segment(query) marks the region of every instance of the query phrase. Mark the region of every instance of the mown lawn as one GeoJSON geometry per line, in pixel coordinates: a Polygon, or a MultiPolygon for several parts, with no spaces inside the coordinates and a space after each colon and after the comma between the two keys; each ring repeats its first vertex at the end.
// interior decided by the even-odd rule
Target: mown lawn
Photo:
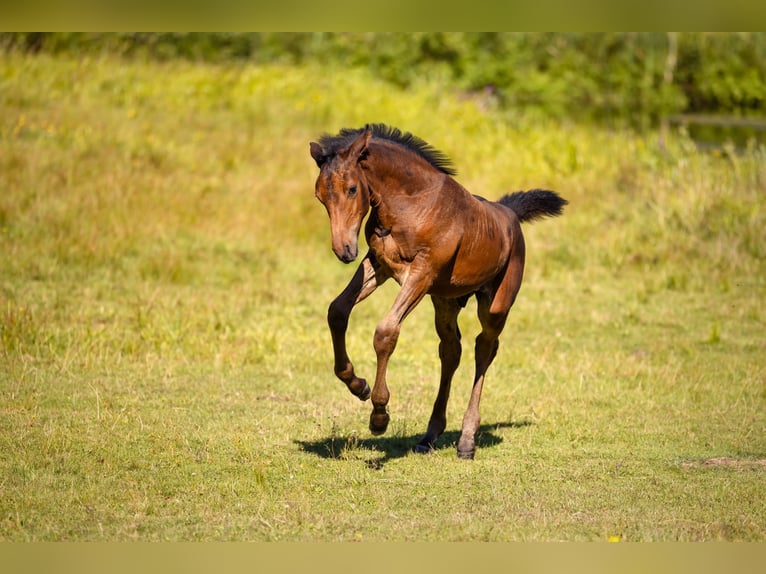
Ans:
{"type": "MultiPolygon", "coordinates": [[[[0,540],[271,540],[310,541],[483,540],[763,541],[766,537],[766,348],[764,341],[766,281],[766,148],[700,152],[680,133],[671,133],[661,147],[656,135],[604,129],[487,109],[485,103],[432,84],[401,92],[358,70],[223,66],[3,54],[0,63],[0,540]],[[457,461],[454,449],[472,378],[472,339],[478,331],[472,302],[463,313],[464,359],[454,383],[447,431],[432,456],[409,452],[426,426],[438,379],[438,356],[428,300],[407,319],[389,370],[392,421],[387,435],[373,438],[367,429],[370,404],[357,401],[334,376],[325,308],[354,272],[331,254],[326,214],[312,195],[316,171],[307,144],[322,133],[380,120],[419,135],[452,157],[465,187],[488,198],[531,187],[554,188],[571,202],[562,218],[525,226],[528,250],[526,278],[486,383],[476,461],[457,461]]],[[[372,332],[396,293],[388,283],[352,314],[348,345],[360,376],[373,377],[372,332]]]]}

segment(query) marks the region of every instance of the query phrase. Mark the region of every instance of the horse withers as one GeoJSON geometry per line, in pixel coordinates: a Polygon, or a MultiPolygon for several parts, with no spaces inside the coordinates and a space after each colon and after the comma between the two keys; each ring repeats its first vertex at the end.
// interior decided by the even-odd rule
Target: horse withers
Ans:
{"type": "Polygon", "coordinates": [[[472,195],[453,178],[456,173],[449,159],[422,139],[379,123],[359,129],[343,129],[336,135],[325,135],[310,144],[310,153],[320,169],[314,192],[329,214],[333,252],[345,264],[357,259],[359,233],[366,214],[365,235],[369,249],[348,285],[329,306],[328,317],[334,352],[334,372],[355,396],[364,401],[371,397],[372,405],[369,427],[375,436],[385,432],[390,419],[387,409],[390,395],[386,380],[387,363],[396,345],[402,322],[424,296],[430,295],[434,307],[441,365],[440,385],[426,432],[414,448],[415,452],[429,453],[446,426],[446,410],[452,378],[459,364],[462,349],[457,317],[471,295],[476,297],[481,330],[475,341],[475,377],[457,448],[458,457],[472,459],[475,453],[475,437],[480,425],[479,405],[486,372],[498,350],[498,339],[521,285],[525,260],[525,246],[520,223],[559,214],[568,202],[550,190],[534,190],[509,194],[494,202],[472,195]],[[373,388],[356,374],[347,353],[345,337],[351,310],[390,277],[402,286],[391,308],[376,327],[373,342],[378,361],[373,388]]]}

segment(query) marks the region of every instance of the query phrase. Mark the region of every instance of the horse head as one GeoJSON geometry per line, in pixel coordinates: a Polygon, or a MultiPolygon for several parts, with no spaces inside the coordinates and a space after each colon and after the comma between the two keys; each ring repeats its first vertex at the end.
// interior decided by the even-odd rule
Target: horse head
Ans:
{"type": "Polygon", "coordinates": [[[362,222],[370,207],[370,194],[364,172],[361,165],[367,154],[368,146],[372,133],[368,125],[357,137],[346,146],[329,156],[317,142],[310,142],[310,153],[320,169],[315,186],[315,196],[326,208],[330,221],[333,251],[342,262],[349,263],[358,257],[358,237],[362,222]]]}

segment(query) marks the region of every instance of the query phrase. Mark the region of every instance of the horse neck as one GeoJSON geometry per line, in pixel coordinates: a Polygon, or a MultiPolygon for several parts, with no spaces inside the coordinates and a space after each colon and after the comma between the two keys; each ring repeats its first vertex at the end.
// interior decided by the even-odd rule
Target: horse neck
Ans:
{"type": "Polygon", "coordinates": [[[428,197],[437,193],[443,186],[445,175],[437,170],[426,161],[408,150],[403,150],[392,144],[375,144],[375,149],[370,153],[366,161],[365,169],[372,208],[387,212],[389,204],[394,201],[401,200],[405,201],[409,198],[417,198],[419,203],[429,203],[432,198],[428,197]]]}

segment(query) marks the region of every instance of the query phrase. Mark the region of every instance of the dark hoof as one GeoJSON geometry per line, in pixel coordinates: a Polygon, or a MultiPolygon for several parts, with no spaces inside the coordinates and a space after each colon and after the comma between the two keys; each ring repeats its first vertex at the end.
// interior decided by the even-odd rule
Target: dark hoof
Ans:
{"type": "Polygon", "coordinates": [[[458,442],[457,447],[457,454],[458,458],[468,460],[474,459],[475,451],[475,441],[472,435],[467,436],[463,435],[458,442]]]}
{"type": "Polygon", "coordinates": [[[361,401],[365,401],[369,399],[371,395],[371,390],[365,379],[356,378],[352,382],[348,384],[348,388],[353,395],[358,397],[361,401]]]}
{"type": "Polygon", "coordinates": [[[458,458],[468,460],[474,459],[475,451],[475,443],[473,439],[460,438],[462,439],[458,442],[457,450],[457,454],[458,458]]]}
{"type": "Polygon", "coordinates": [[[458,458],[460,459],[469,460],[473,460],[475,455],[475,449],[470,451],[462,451],[458,449],[457,454],[458,458]]]}
{"type": "Polygon", "coordinates": [[[417,443],[413,448],[413,452],[420,454],[429,454],[433,451],[433,447],[427,443],[417,443]]]}
{"type": "Polygon", "coordinates": [[[369,429],[373,435],[381,435],[385,433],[390,419],[389,415],[386,413],[375,413],[373,412],[370,417],[369,429]]]}

